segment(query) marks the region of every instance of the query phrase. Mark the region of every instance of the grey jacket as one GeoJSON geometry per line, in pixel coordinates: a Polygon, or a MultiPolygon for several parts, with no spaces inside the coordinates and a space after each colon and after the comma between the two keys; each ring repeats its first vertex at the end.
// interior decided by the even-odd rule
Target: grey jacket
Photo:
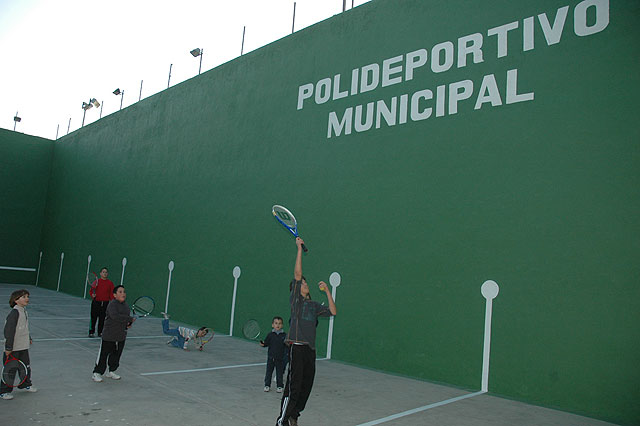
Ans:
{"type": "Polygon", "coordinates": [[[127,327],[132,323],[133,318],[130,314],[130,309],[126,302],[121,303],[114,299],[110,301],[107,306],[105,323],[102,335],[102,340],[107,341],[116,342],[125,341],[127,333],[127,327]]]}
{"type": "Polygon", "coordinates": [[[23,307],[16,305],[7,316],[4,329],[4,335],[6,340],[5,345],[5,350],[10,351],[15,351],[26,350],[30,348],[30,338],[28,317],[26,309],[23,307]]]}

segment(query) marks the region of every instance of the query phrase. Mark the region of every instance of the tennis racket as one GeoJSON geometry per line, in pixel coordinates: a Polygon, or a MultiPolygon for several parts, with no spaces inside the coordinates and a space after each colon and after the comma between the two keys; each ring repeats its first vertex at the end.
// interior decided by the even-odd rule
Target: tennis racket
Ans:
{"type": "MultiPolygon", "coordinates": [[[[299,237],[297,226],[297,222],[293,214],[289,210],[282,206],[278,205],[274,205],[272,208],[272,214],[278,221],[281,224],[295,236],[293,237],[299,237]]],[[[304,244],[302,244],[303,251],[305,252],[309,251],[304,244]]]]}
{"type": "Polygon", "coordinates": [[[191,350],[197,349],[202,350],[205,344],[206,344],[212,340],[214,336],[213,328],[206,327],[206,335],[200,337],[196,337],[193,339],[189,339],[187,342],[188,349],[191,350]]]}
{"type": "Polygon", "coordinates": [[[90,287],[91,289],[95,289],[97,286],[98,281],[98,277],[96,273],[94,272],[89,272],[86,279],[87,283],[90,287]]]}
{"type": "Polygon", "coordinates": [[[12,388],[19,386],[24,383],[27,378],[28,372],[26,365],[24,363],[13,356],[13,353],[9,353],[6,357],[3,367],[2,376],[2,380],[7,386],[12,388]]]}
{"type": "Polygon", "coordinates": [[[134,315],[138,318],[146,317],[151,314],[155,306],[155,302],[151,297],[147,296],[141,296],[136,299],[133,304],[131,309],[134,315]]]}
{"type": "Polygon", "coordinates": [[[260,327],[257,321],[253,319],[249,319],[244,325],[242,331],[245,338],[252,340],[258,340],[261,332],[260,327]]]}

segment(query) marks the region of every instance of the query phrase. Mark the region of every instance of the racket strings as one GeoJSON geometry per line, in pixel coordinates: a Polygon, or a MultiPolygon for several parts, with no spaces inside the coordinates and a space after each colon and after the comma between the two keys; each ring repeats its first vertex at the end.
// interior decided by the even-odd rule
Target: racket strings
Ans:
{"type": "Polygon", "coordinates": [[[21,361],[17,360],[9,360],[4,366],[2,376],[2,380],[7,386],[12,387],[17,386],[23,383],[27,376],[27,369],[25,365],[21,361]]]}
{"type": "Polygon", "coordinates": [[[150,298],[145,296],[137,299],[134,303],[132,308],[136,313],[145,314],[149,314],[154,310],[155,305],[154,301],[150,298]]]}
{"type": "Polygon", "coordinates": [[[247,338],[254,339],[258,337],[260,333],[260,328],[257,322],[252,320],[246,323],[243,328],[243,333],[247,338]]]}

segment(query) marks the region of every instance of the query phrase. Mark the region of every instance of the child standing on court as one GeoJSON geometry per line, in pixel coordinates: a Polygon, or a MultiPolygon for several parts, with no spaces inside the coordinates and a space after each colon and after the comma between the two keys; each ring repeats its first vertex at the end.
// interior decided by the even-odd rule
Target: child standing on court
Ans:
{"type": "Polygon", "coordinates": [[[107,377],[117,380],[121,378],[115,371],[117,370],[124,347],[128,328],[130,328],[135,320],[130,314],[130,309],[126,302],[126,292],[124,286],[119,285],[114,288],[113,293],[115,298],[109,302],[106,311],[106,317],[101,344],[97,361],[93,371],[92,378],[95,382],[103,382],[103,374],[107,377]],[[108,364],[109,372],[105,374],[108,364]]]}
{"type": "Polygon", "coordinates": [[[98,337],[101,337],[104,326],[106,314],[106,310],[109,303],[114,297],[114,283],[108,279],[108,269],[104,266],[100,272],[100,278],[97,280],[96,285],[91,287],[90,291],[90,295],[92,299],[91,308],[91,320],[89,333],[89,337],[94,337],[97,324],[98,337]]]}
{"type": "Polygon", "coordinates": [[[283,377],[285,364],[286,348],[285,342],[286,334],[283,329],[283,319],[277,316],[272,319],[272,330],[260,344],[263,347],[268,347],[268,352],[266,372],[264,383],[264,391],[269,392],[274,368],[276,372],[277,393],[283,392],[283,377]]]}
{"type": "MultiPolygon", "coordinates": [[[[10,354],[17,359],[23,362],[27,368],[27,376],[25,380],[18,388],[23,389],[29,392],[35,392],[38,390],[31,384],[31,373],[29,353],[28,351],[32,342],[29,330],[29,322],[26,307],[29,303],[29,292],[23,289],[15,291],[10,295],[9,304],[12,309],[7,316],[4,328],[5,344],[5,349],[3,352],[3,365],[10,354]]],[[[0,384],[0,399],[9,400],[13,399],[12,388],[8,386],[2,381],[0,384]]]]}
{"type": "Polygon", "coordinates": [[[180,327],[172,329],[169,328],[169,314],[162,312],[163,317],[162,325],[164,334],[173,336],[175,336],[166,343],[181,349],[188,350],[188,342],[192,341],[197,348],[202,352],[204,344],[201,339],[209,332],[214,333],[213,331],[205,327],[201,327],[197,331],[186,327],[180,327]]]}
{"type": "Polygon", "coordinates": [[[281,410],[275,426],[297,426],[300,413],[304,409],[311,392],[315,374],[315,364],[316,354],[315,347],[317,318],[337,315],[337,309],[327,285],[322,280],[318,284],[320,290],[325,292],[329,303],[328,307],[312,300],[309,293],[309,289],[306,279],[302,274],[302,246],[305,242],[300,238],[296,237],[297,253],[294,269],[294,278],[289,285],[291,314],[290,328],[286,342],[290,344],[289,355],[289,366],[288,375],[281,404],[281,410]]]}

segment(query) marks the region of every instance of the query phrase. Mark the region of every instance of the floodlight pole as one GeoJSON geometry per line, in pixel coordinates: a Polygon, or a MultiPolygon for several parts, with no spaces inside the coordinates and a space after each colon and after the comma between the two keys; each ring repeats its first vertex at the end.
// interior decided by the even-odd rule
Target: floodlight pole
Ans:
{"type": "Polygon", "coordinates": [[[17,110],[16,113],[16,114],[14,118],[14,129],[13,129],[15,133],[17,122],[19,121],[18,112],[17,110]]]}
{"type": "Polygon", "coordinates": [[[341,11],[345,12],[346,8],[346,0],[343,0],[343,10],[341,11]]]}
{"type": "Polygon", "coordinates": [[[292,34],[294,33],[295,21],[296,4],[296,2],[294,2],[293,12],[292,29],[292,34]]]}
{"type": "Polygon", "coordinates": [[[143,80],[141,80],[140,92],[139,97],[139,101],[141,100],[141,96],[143,83],[143,80]]]}
{"type": "Polygon", "coordinates": [[[170,66],[168,80],[167,88],[171,87],[170,86],[170,80],[171,76],[172,64],[170,64],[170,66]]]}
{"type": "Polygon", "coordinates": [[[104,103],[104,101],[102,101],[101,106],[100,114],[99,118],[103,117],[102,116],[103,109],[104,103]]]}
{"type": "Polygon", "coordinates": [[[121,98],[120,111],[122,108],[123,103],[124,91],[125,93],[124,89],[121,92],[121,98]]]}
{"type": "Polygon", "coordinates": [[[70,117],[68,125],[67,134],[68,135],[70,130],[71,118],[72,117],[70,117]]]}
{"type": "Polygon", "coordinates": [[[200,55],[199,69],[199,73],[198,73],[200,76],[202,63],[203,53],[203,49],[201,49],[200,53],[199,57],[200,55]]]}
{"type": "Polygon", "coordinates": [[[58,123],[57,128],[56,135],[55,140],[56,140],[58,139],[59,125],[58,123]]]}
{"type": "Polygon", "coordinates": [[[241,55],[240,53],[241,57],[243,54],[243,50],[244,46],[245,36],[246,26],[244,26],[243,29],[242,43],[241,48],[241,55]]]}

